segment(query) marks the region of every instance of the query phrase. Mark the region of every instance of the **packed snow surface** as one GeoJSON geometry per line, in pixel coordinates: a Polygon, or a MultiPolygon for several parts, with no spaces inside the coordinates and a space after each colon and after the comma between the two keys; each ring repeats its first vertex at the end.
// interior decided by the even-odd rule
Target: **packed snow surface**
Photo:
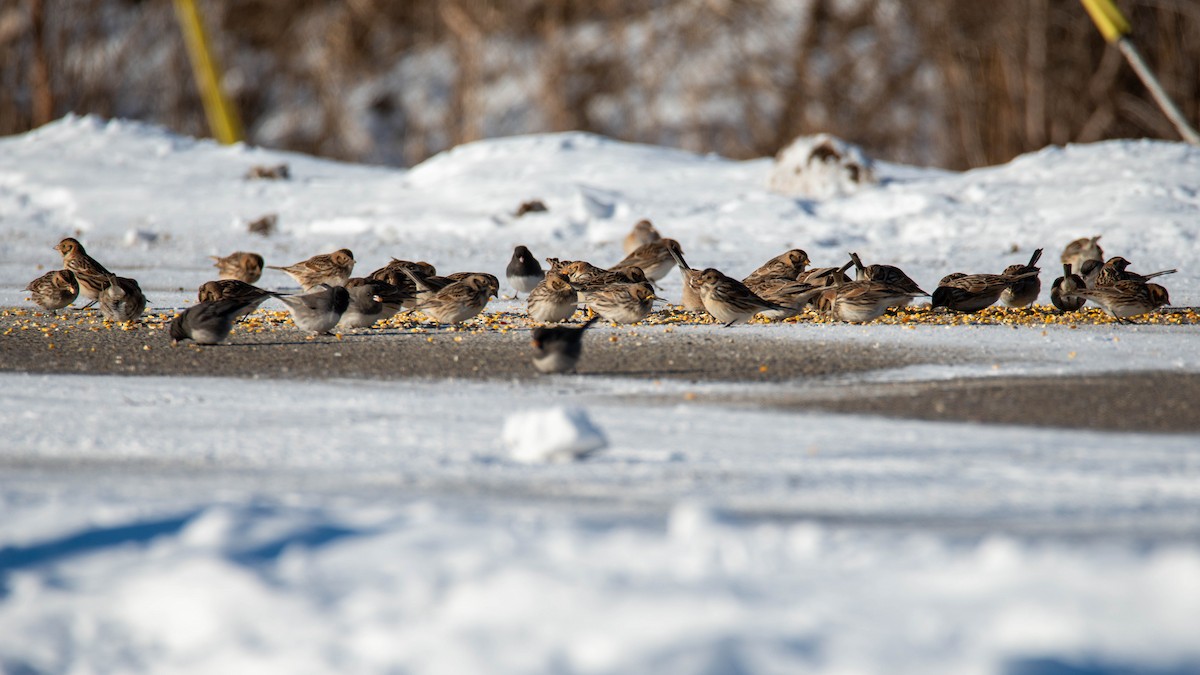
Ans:
{"type": "MultiPolygon", "coordinates": [[[[892,420],[692,402],[696,392],[735,402],[739,393],[841,386],[848,378],[767,385],[706,384],[564,376],[529,383],[438,381],[282,381],[0,374],[0,672],[757,673],[1200,673],[1200,438],[892,420]],[[521,461],[520,441],[540,460],[565,451],[573,462],[521,461]],[[556,444],[530,430],[540,424],[560,435],[556,444]]],[[[643,216],[681,243],[691,263],[743,275],[783,249],[803,247],[817,265],[839,264],[852,249],[870,262],[899,264],[928,290],[948,271],[997,272],[1043,246],[1043,304],[1062,247],[1073,238],[1102,234],[1105,251],[1131,259],[1136,270],[1181,269],[1165,279],[1175,305],[1196,305],[1200,290],[1200,151],[1180,144],[1129,141],[1046,149],[1005,165],[958,174],[877,163],[880,185],[837,200],[788,199],[766,191],[771,160],[736,162],[574,133],[501,139],[461,146],[408,171],[341,164],[252,148],[220,147],[131,122],[72,117],[0,143],[0,306],[25,305],[24,283],[60,262],[52,248],[62,236],[77,236],[110,270],[139,279],[155,309],[183,307],[212,272],[207,256],[249,249],[280,265],[347,246],[362,274],[398,257],[502,275],[513,245],[526,244],[537,254],[614,263],[629,227],[643,216]],[[288,163],[291,180],[245,180],[250,167],[288,163]],[[278,213],[277,233],[265,238],[246,231],[248,221],[278,213]],[[543,200],[549,211],[514,216],[522,201],[543,200]]],[[[1196,328],[1158,326],[1010,327],[772,326],[727,329],[779,340],[832,339],[937,350],[966,346],[995,356],[995,364],[933,365],[853,376],[856,382],[1143,369],[1200,371],[1196,328]]],[[[284,274],[268,270],[260,285],[280,290],[294,286],[284,274]]],[[[663,295],[678,300],[679,277],[670,275],[663,295]]]]}

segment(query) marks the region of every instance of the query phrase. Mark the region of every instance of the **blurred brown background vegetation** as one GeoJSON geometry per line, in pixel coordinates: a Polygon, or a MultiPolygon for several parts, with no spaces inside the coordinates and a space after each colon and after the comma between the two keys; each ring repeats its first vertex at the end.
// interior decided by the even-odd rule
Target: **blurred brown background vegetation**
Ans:
{"type": "MultiPolygon", "coordinates": [[[[1124,137],[1178,138],[1117,51],[1107,47],[1077,0],[617,0],[199,0],[230,92],[238,104],[250,143],[354,161],[410,165],[458,143],[489,136],[574,129],[739,158],[771,155],[798,134],[827,131],[858,143],[882,159],[957,168],[994,164],[1046,145],[1124,137]]],[[[71,112],[151,121],[187,135],[209,135],[172,5],[168,0],[2,0],[0,15],[0,134],[19,133],[71,112]]],[[[1126,0],[1118,3],[1132,20],[1135,40],[1189,120],[1200,118],[1200,3],[1193,0],[1126,0]]]]}

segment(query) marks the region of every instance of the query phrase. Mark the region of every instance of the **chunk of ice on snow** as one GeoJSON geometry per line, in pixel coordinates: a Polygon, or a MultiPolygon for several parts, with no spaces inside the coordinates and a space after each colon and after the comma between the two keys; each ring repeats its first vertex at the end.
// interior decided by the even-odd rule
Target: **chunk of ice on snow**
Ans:
{"type": "Polygon", "coordinates": [[[512,458],[524,463],[569,462],[606,447],[607,441],[603,433],[590,419],[584,409],[571,407],[557,407],[545,409],[525,411],[511,415],[506,419],[502,439],[512,458]]]}

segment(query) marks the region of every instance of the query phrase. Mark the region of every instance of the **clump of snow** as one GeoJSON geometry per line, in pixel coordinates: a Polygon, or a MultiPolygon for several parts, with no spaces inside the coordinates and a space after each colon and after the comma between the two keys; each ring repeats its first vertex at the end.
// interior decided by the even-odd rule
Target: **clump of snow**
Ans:
{"type": "Polygon", "coordinates": [[[778,153],[769,178],[769,187],[774,192],[788,196],[821,199],[850,195],[864,188],[878,183],[873,161],[862,148],[829,134],[823,133],[799,137],[778,153]]]}
{"type": "Polygon", "coordinates": [[[551,409],[525,411],[512,414],[506,419],[502,439],[512,458],[523,463],[567,462],[579,459],[606,446],[607,440],[604,434],[591,420],[584,409],[573,407],[556,407],[551,409]]]}

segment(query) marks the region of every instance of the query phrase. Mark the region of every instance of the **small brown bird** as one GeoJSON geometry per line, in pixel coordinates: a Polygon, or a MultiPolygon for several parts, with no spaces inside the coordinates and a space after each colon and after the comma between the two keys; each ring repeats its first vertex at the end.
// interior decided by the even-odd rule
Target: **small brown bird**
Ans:
{"type": "Polygon", "coordinates": [[[670,252],[675,251],[683,253],[678,242],[674,239],[664,238],[638,247],[610,269],[614,270],[630,267],[639,267],[650,281],[657,281],[665,277],[676,264],[670,252]]]}
{"type": "Polygon", "coordinates": [[[490,291],[492,296],[498,297],[500,286],[498,278],[490,273],[474,272],[456,272],[445,277],[453,282],[471,279],[476,279],[485,284],[490,291]]]}
{"type": "Polygon", "coordinates": [[[211,303],[223,300],[233,299],[243,301],[243,313],[234,317],[236,320],[253,312],[261,303],[277,294],[235,279],[224,279],[205,282],[199,287],[197,295],[198,301],[211,303]]]}
{"type": "Polygon", "coordinates": [[[1101,234],[1090,238],[1081,238],[1073,241],[1066,246],[1061,255],[1061,263],[1070,265],[1072,273],[1083,276],[1082,266],[1085,261],[1092,260],[1103,262],[1104,258],[1102,249],[1098,244],[1101,234]]]}
{"type": "Polygon", "coordinates": [[[784,312],[790,311],[788,307],[764,300],[758,296],[741,282],[728,276],[713,268],[706,268],[700,275],[700,294],[706,311],[727,327],[748,321],[756,314],[769,310],[784,312]]]}
{"type": "MultiPolygon", "coordinates": [[[[1175,273],[1179,270],[1174,269],[1164,270],[1146,275],[1138,274],[1127,269],[1131,263],[1123,257],[1117,256],[1111,258],[1102,265],[1094,278],[1093,286],[1113,286],[1117,281],[1130,280],[1144,283],[1153,278],[1164,275],[1175,273]]],[[[1094,271],[1094,268],[1088,270],[1094,271]]]]}
{"type": "Polygon", "coordinates": [[[853,283],[845,273],[854,263],[852,258],[839,268],[815,268],[800,275],[800,280],[815,286],[824,286],[824,291],[810,301],[810,305],[819,312],[829,315],[833,309],[833,303],[836,298],[838,287],[853,283]]]}
{"type": "Polygon", "coordinates": [[[1063,263],[1064,276],[1056,278],[1053,282],[1050,297],[1052,304],[1062,312],[1070,312],[1079,310],[1086,302],[1086,298],[1075,294],[1076,290],[1086,288],[1086,284],[1080,276],[1072,273],[1070,264],[1063,263]]]}
{"type": "Polygon", "coordinates": [[[253,284],[261,278],[265,259],[261,255],[251,252],[239,251],[223,257],[217,256],[210,256],[219,272],[219,279],[231,279],[253,284]]]}
{"type": "Polygon", "coordinates": [[[498,282],[494,284],[482,274],[472,274],[466,278],[449,284],[434,293],[428,298],[405,312],[420,311],[441,324],[452,324],[464,322],[478,315],[486,306],[491,297],[497,294],[498,282]]]}
{"type": "Polygon", "coordinates": [[[628,255],[641,246],[655,241],[659,241],[662,237],[649,220],[644,219],[637,222],[623,240],[623,252],[628,255]]]}
{"type": "Polygon", "coordinates": [[[830,304],[830,314],[837,320],[855,323],[863,323],[871,321],[883,315],[888,308],[905,306],[914,298],[925,293],[909,290],[886,282],[863,279],[844,284],[838,284],[833,287],[834,295],[830,304]]]}
{"type": "Polygon", "coordinates": [[[762,316],[772,321],[781,320],[798,314],[815,298],[826,290],[826,286],[780,278],[770,278],[757,280],[753,285],[747,284],[748,288],[763,300],[777,304],[788,309],[784,310],[767,310],[760,312],[762,316]]]}
{"type": "Polygon", "coordinates": [[[1087,288],[1094,288],[1097,282],[1104,265],[1103,261],[1089,259],[1082,262],[1077,273],[1084,281],[1087,288]]]}
{"type": "Polygon", "coordinates": [[[436,293],[453,283],[455,280],[448,277],[434,275],[428,276],[423,276],[411,269],[401,269],[400,272],[413,284],[415,291],[416,301],[420,303],[432,298],[436,293]]]}
{"type": "Polygon", "coordinates": [[[901,304],[891,306],[900,307],[907,306],[916,297],[930,295],[918,286],[915,281],[899,268],[893,265],[881,264],[864,265],[856,253],[850,252],[851,260],[856,269],[856,279],[873,281],[888,284],[895,290],[903,292],[907,299],[898,300],[901,304]]]}
{"type": "Polygon", "coordinates": [[[403,284],[397,284],[390,278],[398,275],[405,279],[405,283],[409,283],[408,277],[402,274],[401,269],[408,269],[422,278],[436,276],[437,271],[434,265],[423,261],[416,262],[392,258],[388,264],[372,272],[367,278],[383,280],[399,287],[403,284]]]}
{"type": "Polygon", "coordinates": [[[522,292],[530,293],[543,280],[544,274],[540,264],[527,247],[522,245],[516,247],[506,269],[506,275],[507,279],[518,295],[522,292]]]}
{"type": "Polygon", "coordinates": [[[527,296],[527,310],[530,317],[536,321],[545,322],[560,322],[569,320],[576,312],[578,304],[578,293],[571,285],[567,277],[555,272],[548,272],[543,279],[527,296]]]}
{"type": "MultiPolygon", "coordinates": [[[[1000,301],[1006,306],[1016,308],[1025,307],[1034,303],[1040,293],[1041,287],[1040,277],[1036,275],[1031,277],[1027,277],[1009,284],[1000,295],[1000,301]]],[[[1008,275],[1017,275],[1029,272],[1040,273],[1040,268],[1036,267],[1044,249],[1038,248],[1032,254],[1028,264],[1024,265],[1016,264],[1006,267],[1003,274],[1008,275]]]]}
{"type": "Polygon", "coordinates": [[[746,277],[742,282],[752,289],[757,281],[764,279],[771,279],[786,278],[790,280],[796,280],[800,274],[804,272],[810,262],[809,258],[806,252],[800,249],[791,249],[769,260],[746,277]]]}
{"type": "Polygon", "coordinates": [[[836,283],[848,283],[852,281],[845,273],[853,263],[851,261],[840,267],[823,267],[813,268],[799,274],[796,279],[798,281],[804,281],[815,284],[815,280],[819,280],[827,286],[832,286],[836,283]]]}
{"type": "Polygon", "coordinates": [[[306,291],[310,290],[323,283],[333,286],[343,286],[350,277],[355,263],[352,252],[347,249],[340,249],[332,253],[316,255],[308,259],[286,267],[268,266],[268,268],[281,270],[288,274],[306,291]]]}
{"type": "Polygon", "coordinates": [[[1075,294],[1097,303],[1111,316],[1123,322],[1132,317],[1140,315],[1169,304],[1170,300],[1167,290],[1161,285],[1130,280],[1121,280],[1110,286],[1101,286],[1091,289],[1084,288],[1074,290],[1075,294]]]}
{"type": "Polygon", "coordinates": [[[136,320],[141,316],[145,309],[147,301],[137,281],[133,279],[111,275],[107,286],[100,292],[99,305],[101,314],[109,320],[116,322],[128,322],[136,320]]]}
{"type": "Polygon", "coordinates": [[[966,313],[978,312],[994,304],[1006,288],[1014,282],[1037,275],[1039,272],[1027,272],[1018,275],[996,274],[980,274],[968,275],[961,273],[953,273],[943,278],[933,293],[931,304],[933,308],[944,307],[957,312],[966,313]]]}
{"type": "Polygon", "coordinates": [[[589,276],[578,282],[573,282],[576,288],[581,292],[597,291],[612,285],[648,282],[648,280],[640,268],[636,267],[627,267],[625,268],[617,268],[589,276]]]}
{"type": "Polygon", "coordinates": [[[692,268],[688,265],[679,251],[671,250],[672,255],[679,269],[682,279],[682,293],[681,304],[687,312],[699,312],[706,311],[700,293],[700,271],[692,268]]]}
{"type": "Polygon", "coordinates": [[[225,299],[239,299],[260,302],[276,294],[272,292],[235,279],[222,279],[205,282],[198,288],[197,297],[198,302],[214,302],[225,299]]]}
{"type": "Polygon", "coordinates": [[[350,278],[345,286],[350,298],[350,302],[338,322],[338,327],[349,329],[372,327],[377,321],[389,319],[397,313],[407,304],[411,304],[415,299],[414,294],[406,292],[384,281],[365,278],[350,278]]]}
{"type": "Polygon", "coordinates": [[[591,264],[585,261],[575,261],[563,260],[556,258],[546,258],[547,262],[551,265],[551,271],[564,275],[573,282],[583,282],[595,276],[603,274],[609,271],[591,264]]]}
{"type": "Polygon", "coordinates": [[[76,300],[79,294],[79,286],[73,272],[67,269],[49,271],[30,282],[24,289],[31,292],[31,300],[44,309],[56,314],[57,310],[65,307],[76,300]]]}
{"type": "Polygon", "coordinates": [[[635,323],[644,319],[651,313],[655,297],[653,287],[647,282],[628,284],[616,284],[607,286],[599,290],[583,292],[583,301],[590,309],[603,318],[614,323],[635,323]]]}
{"type": "MultiPolygon", "coordinates": [[[[406,301],[403,306],[408,309],[417,303],[418,287],[400,268],[385,267],[374,271],[366,279],[381,281],[389,284],[405,295],[411,296],[412,300],[406,301]]],[[[418,273],[417,276],[425,276],[418,273]]]]}
{"type": "Polygon", "coordinates": [[[538,371],[544,373],[560,373],[574,371],[580,359],[582,351],[581,340],[585,330],[598,320],[598,317],[593,317],[580,326],[535,327],[532,331],[531,340],[534,351],[533,364],[538,371]]]}
{"type": "Polygon", "coordinates": [[[83,308],[93,306],[99,299],[101,290],[109,285],[108,278],[114,275],[97,261],[87,254],[82,244],[73,238],[64,238],[55,248],[63,255],[63,268],[71,271],[75,275],[80,293],[90,300],[83,308]]]}

